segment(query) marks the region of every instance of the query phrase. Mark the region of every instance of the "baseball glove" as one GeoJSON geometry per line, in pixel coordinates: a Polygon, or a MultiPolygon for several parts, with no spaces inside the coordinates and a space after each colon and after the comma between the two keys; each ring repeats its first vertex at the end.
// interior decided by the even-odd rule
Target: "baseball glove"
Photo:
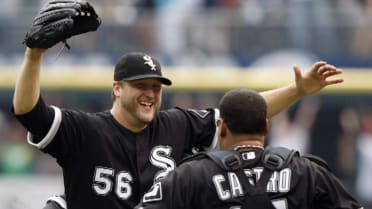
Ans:
{"type": "Polygon", "coordinates": [[[34,18],[33,23],[30,29],[26,34],[24,42],[29,48],[39,48],[46,49],[55,45],[60,42],[64,42],[69,49],[69,47],[65,41],[70,37],[91,31],[95,31],[101,23],[101,21],[94,9],[88,2],[76,0],[52,0],[45,5],[39,12],[37,16],[34,18]]]}

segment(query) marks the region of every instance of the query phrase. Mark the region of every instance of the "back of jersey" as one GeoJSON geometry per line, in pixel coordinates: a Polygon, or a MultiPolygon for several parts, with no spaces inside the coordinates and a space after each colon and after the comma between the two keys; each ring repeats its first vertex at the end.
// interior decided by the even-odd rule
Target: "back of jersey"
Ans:
{"type": "MultiPolygon", "coordinates": [[[[209,158],[202,158],[186,162],[182,164],[162,181],[156,184],[144,197],[140,205],[143,209],[164,208],[208,209],[211,208],[241,209],[246,198],[243,184],[237,172],[224,169],[209,158]]],[[[340,208],[359,209],[363,207],[348,193],[340,181],[325,167],[307,158],[294,156],[287,165],[279,170],[274,171],[269,178],[265,188],[265,192],[276,209],[298,209],[333,208],[340,208]]],[[[263,150],[240,152],[241,156],[243,169],[249,183],[254,187],[262,176],[265,165],[262,161],[263,150]]]]}

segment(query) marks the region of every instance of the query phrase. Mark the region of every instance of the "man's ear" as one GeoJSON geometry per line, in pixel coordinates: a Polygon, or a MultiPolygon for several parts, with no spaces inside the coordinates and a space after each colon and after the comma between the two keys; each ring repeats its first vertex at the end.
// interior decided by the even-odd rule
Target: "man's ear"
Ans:
{"type": "Polygon", "coordinates": [[[227,133],[227,127],[226,123],[222,120],[220,121],[221,125],[220,123],[220,129],[219,134],[221,137],[225,137],[227,133]]]}
{"type": "Polygon", "coordinates": [[[218,142],[221,149],[226,148],[226,143],[227,143],[226,139],[227,131],[227,127],[225,123],[224,124],[223,120],[221,120],[219,121],[218,134],[218,142]]]}
{"type": "Polygon", "coordinates": [[[121,95],[120,94],[120,90],[121,84],[119,82],[115,81],[114,81],[112,85],[113,86],[112,90],[114,95],[117,96],[121,95]]]}

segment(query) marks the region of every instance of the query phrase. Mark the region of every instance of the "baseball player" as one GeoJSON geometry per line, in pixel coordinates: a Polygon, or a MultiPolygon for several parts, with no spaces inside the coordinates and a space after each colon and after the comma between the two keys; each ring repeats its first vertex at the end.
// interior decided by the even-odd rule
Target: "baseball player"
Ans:
{"type": "MultiPolygon", "coordinates": [[[[161,104],[163,85],[170,86],[171,80],[163,76],[158,60],[151,56],[143,53],[129,53],[120,58],[115,67],[112,85],[112,94],[113,104],[110,110],[93,113],[46,105],[40,92],[40,75],[42,58],[47,49],[62,41],[66,44],[66,38],[98,29],[100,22],[92,7],[84,1],[56,1],[48,2],[35,19],[31,30],[27,33],[25,41],[27,47],[21,69],[17,79],[13,100],[13,111],[15,116],[28,131],[27,138],[28,143],[55,158],[58,164],[62,167],[65,190],[64,198],[52,197],[49,202],[58,207],[73,209],[90,208],[90,209],[101,208],[119,209],[133,208],[152,184],[165,177],[185,155],[191,154],[196,150],[213,149],[217,143],[215,139],[216,121],[219,117],[219,109],[189,110],[177,108],[159,111],[161,104]]],[[[332,76],[342,73],[342,71],[324,62],[320,61],[315,63],[308,72],[303,74],[299,68],[295,68],[296,83],[281,88],[261,93],[269,105],[269,117],[290,105],[302,97],[317,92],[326,86],[342,82],[342,79],[331,79],[332,76]]]]}
{"type": "Polygon", "coordinates": [[[331,172],[324,161],[315,157],[300,157],[297,152],[284,148],[276,147],[264,148],[264,138],[268,131],[267,107],[264,98],[254,91],[243,89],[230,90],[221,100],[219,107],[221,119],[218,125],[219,129],[218,134],[221,150],[213,151],[207,153],[201,153],[182,163],[166,177],[153,185],[149,192],[144,195],[141,202],[135,209],[169,209],[173,208],[182,209],[238,209],[242,208],[251,209],[336,209],[362,209],[361,205],[348,192],[339,180],[331,172]]]}

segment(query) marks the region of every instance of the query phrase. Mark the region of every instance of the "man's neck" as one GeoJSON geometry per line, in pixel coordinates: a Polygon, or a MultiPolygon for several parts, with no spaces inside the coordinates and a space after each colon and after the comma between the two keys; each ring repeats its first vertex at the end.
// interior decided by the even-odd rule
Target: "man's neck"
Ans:
{"type": "Polygon", "coordinates": [[[135,133],[138,133],[145,129],[147,126],[147,124],[144,124],[134,125],[134,123],[132,123],[127,119],[130,119],[130,116],[126,117],[124,115],[117,107],[113,106],[113,107],[110,111],[110,112],[113,116],[116,121],[122,125],[122,126],[135,133]]]}
{"type": "Polygon", "coordinates": [[[264,137],[260,135],[254,135],[252,136],[246,137],[248,136],[236,137],[235,138],[236,143],[232,143],[231,146],[229,146],[230,149],[239,150],[252,150],[263,149],[264,147],[264,137]]]}

